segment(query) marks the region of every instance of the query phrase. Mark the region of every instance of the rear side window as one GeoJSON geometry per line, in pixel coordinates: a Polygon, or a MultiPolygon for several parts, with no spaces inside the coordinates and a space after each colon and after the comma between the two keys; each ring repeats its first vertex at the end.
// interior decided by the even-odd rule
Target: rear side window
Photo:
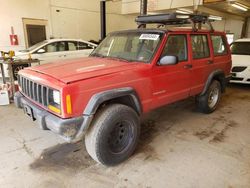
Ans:
{"type": "Polygon", "coordinates": [[[220,35],[213,35],[211,36],[213,48],[214,54],[216,56],[223,55],[227,54],[227,50],[226,45],[224,38],[220,35]]]}
{"type": "Polygon", "coordinates": [[[76,51],[77,49],[77,44],[76,43],[78,42],[70,41],[68,43],[68,50],[71,51],[76,51]]]}
{"type": "Polygon", "coordinates": [[[210,57],[210,53],[208,43],[207,35],[202,35],[202,34],[200,35],[191,35],[192,45],[193,59],[197,59],[206,58],[210,57]]]}

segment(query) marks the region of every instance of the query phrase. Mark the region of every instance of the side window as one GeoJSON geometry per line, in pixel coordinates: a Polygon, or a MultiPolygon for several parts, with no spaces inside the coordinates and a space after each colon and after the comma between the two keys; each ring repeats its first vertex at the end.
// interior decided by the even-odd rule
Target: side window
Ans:
{"type": "Polygon", "coordinates": [[[56,48],[56,43],[51,43],[45,46],[45,51],[50,53],[51,52],[56,52],[57,51],[56,48]]]}
{"type": "Polygon", "coordinates": [[[47,45],[46,45],[44,49],[45,49],[45,51],[50,53],[53,52],[66,51],[66,47],[65,42],[53,42],[55,43],[51,43],[47,45]]]}
{"type": "Polygon", "coordinates": [[[91,45],[88,44],[83,42],[78,42],[77,49],[78,50],[92,49],[91,45]]]}
{"type": "Polygon", "coordinates": [[[71,41],[66,42],[68,43],[68,50],[71,51],[76,51],[77,49],[77,42],[71,41]]]}
{"type": "Polygon", "coordinates": [[[187,56],[187,40],[186,35],[170,35],[168,38],[167,42],[162,54],[162,57],[168,55],[177,56],[179,61],[186,61],[188,59],[187,56]]]}
{"type": "Polygon", "coordinates": [[[210,53],[208,43],[207,35],[191,35],[192,47],[193,59],[197,59],[206,58],[210,56],[210,53]]]}
{"type": "Polygon", "coordinates": [[[57,42],[57,51],[66,51],[66,47],[65,42],[57,42]]]}
{"type": "Polygon", "coordinates": [[[220,35],[213,35],[211,36],[213,47],[214,55],[216,56],[223,55],[227,54],[227,50],[226,45],[224,38],[220,35]]]}

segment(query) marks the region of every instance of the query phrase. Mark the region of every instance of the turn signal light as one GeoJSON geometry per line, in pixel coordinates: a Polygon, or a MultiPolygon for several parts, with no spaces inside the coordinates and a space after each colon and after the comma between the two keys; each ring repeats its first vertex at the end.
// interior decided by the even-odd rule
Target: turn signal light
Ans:
{"type": "Polygon", "coordinates": [[[71,97],[72,96],[68,95],[66,97],[66,110],[68,114],[72,114],[72,110],[71,97]]]}

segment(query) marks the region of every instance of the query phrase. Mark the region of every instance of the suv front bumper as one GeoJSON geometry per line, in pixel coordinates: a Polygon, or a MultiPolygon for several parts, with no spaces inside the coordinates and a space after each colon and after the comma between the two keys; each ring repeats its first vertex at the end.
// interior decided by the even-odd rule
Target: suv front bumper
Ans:
{"type": "MultiPolygon", "coordinates": [[[[230,81],[232,83],[239,83],[246,84],[250,84],[250,66],[246,66],[246,67],[243,71],[235,72],[232,71],[232,75],[233,75],[230,81]]],[[[237,67],[236,65],[235,67],[237,67]]]]}
{"type": "Polygon", "coordinates": [[[14,96],[14,100],[16,107],[21,108],[25,111],[23,112],[28,115],[33,121],[37,121],[39,125],[40,128],[45,130],[48,129],[64,138],[67,142],[75,142],[83,138],[83,136],[89,126],[90,123],[92,119],[92,116],[82,115],[83,116],[73,118],[65,119],[60,118],[41,108],[35,104],[30,101],[19,92],[17,92],[14,96]]]}

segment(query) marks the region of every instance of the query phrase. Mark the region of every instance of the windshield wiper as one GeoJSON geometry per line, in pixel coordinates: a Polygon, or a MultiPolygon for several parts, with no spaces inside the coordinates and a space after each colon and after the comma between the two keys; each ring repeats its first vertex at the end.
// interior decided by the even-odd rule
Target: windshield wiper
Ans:
{"type": "Polygon", "coordinates": [[[132,62],[133,60],[132,59],[128,59],[117,56],[118,57],[107,56],[105,57],[110,59],[114,59],[118,60],[116,59],[127,62],[132,62]]]}

